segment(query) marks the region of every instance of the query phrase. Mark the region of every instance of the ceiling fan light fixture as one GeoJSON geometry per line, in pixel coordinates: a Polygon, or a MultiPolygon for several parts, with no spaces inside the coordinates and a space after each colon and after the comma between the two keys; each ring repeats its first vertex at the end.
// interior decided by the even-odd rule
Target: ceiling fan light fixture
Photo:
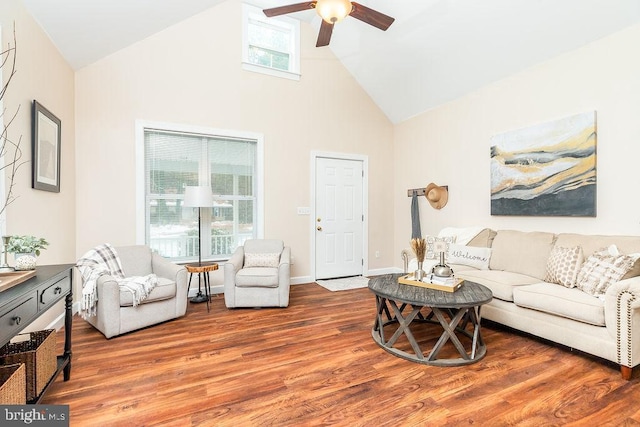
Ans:
{"type": "Polygon", "coordinates": [[[317,0],[315,8],[319,16],[328,23],[333,24],[340,21],[351,13],[352,9],[351,1],[347,0],[317,0]]]}

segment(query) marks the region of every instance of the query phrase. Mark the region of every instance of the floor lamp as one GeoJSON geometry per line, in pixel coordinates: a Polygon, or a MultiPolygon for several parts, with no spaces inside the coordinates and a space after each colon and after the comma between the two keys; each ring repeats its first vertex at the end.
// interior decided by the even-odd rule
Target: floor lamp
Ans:
{"type": "MultiPolygon", "coordinates": [[[[184,207],[198,207],[198,266],[202,266],[201,253],[201,208],[206,207],[204,208],[212,207],[213,203],[212,189],[208,186],[187,186],[185,188],[184,207]]],[[[191,299],[191,302],[203,302],[207,301],[207,297],[202,293],[201,289],[200,276],[198,276],[199,282],[197,295],[191,299]]]]}

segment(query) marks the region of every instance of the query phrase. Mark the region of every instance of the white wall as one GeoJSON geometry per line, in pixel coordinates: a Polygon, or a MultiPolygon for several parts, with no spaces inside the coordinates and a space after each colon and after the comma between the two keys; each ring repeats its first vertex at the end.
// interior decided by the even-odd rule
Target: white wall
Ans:
{"type": "Polygon", "coordinates": [[[636,54],[640,39],[640,24],[495,83],[395,126],[394,149],[395,181],[394,185],[395,227],[395,252],[408,247],[411,231],[409,211],[411,199],[407,195],[407,189],[423,187],[432,181],[440,185],[449,185],[449,203],[443,210],[436,211],[421,197],[420,204],[423,235],[435,234],[444,226],[462,227],[480,225],[498,229],[538,230],[556,232],[576,232],[592,234],[640,234],[640,200],[636,195],[640,177],[638,170],[640,123],[640,55],[636,54]],[[492,135],[592,110],[597,111],[597,218],[490,216],[490,202],[489,148],[492,135]]]}
{"type": "MultiPolygon", "coordinates": [[[[18,199],[7,208],[7,234],[29,234],[46,238],[50,244],[47,250],[43,251],[38,261],[41,264],[69,263],[75,261],[75,129],[73,93],[74,89],[74,73],[47,36],[29,14],[19,0],[1,0],[0,5],[0,19],[3,47],[13,42],[13,30],[15,25],[17,44],[17,71],[5,96],[6,121],[19,107],[18,115],[10,128],[9,137],[15,141],[21,139],[22,160],[28,162],[19,168],[14,189],[18,199]],[[34,98],[61,120],[61,192],[56,193],[31,189],[31,108],[34,98]]],[[[4,78],[8,77],[8,70],[3,70],[4,78]]],[[[14,261],[9,256],[10,264],[14,261]]]]}
{"type": "Polygon", "coordinates": [[[370,269],[401,265],[399,250],[408,246],[410,223],[408,189],[426,186],[430,181],[450,186],[450,202],[441,212],[430,208],[424,199],[420,201],[423,234],[433,234],[444,226],[486,225],[495,228],[622,234],[640,234],[640,205],[633,192],[640,180],[635,165],[640,149],[636,141],[640,128],[640,56],[632,54],[640,39],[638,25],[495,83],[393,127],[328,49],[315,49],[316,31],[306,24],[302,25],[302,80],[298,82],[275,78],[241,70],[241,1],[232,0],[204,12],[83,69],[74,74],[19,0],[0,1],[0,23],[4,42],[9,39],[15,21],[19,46],[19,70],[4,105],[9,109],[22,106],[11,134],[22,137],[26,159],[30,159],[30,102],[36,98],[63,120],[62,191],[58,194],[30,189],[30,165],[23,167],[17,181],[19,200],[8,211],[8,232],[42,235],[52,242],[41,258],[42,263],[72,262],[87,249],[106,240],[116,244],[135,243],[135,119],[140,119],[264,133],[265,137],[266,237],[280,236],[293,247],[296,260],[293,276],[309,275],[310,217],[296,215],[297,206],[310,206],[309,157],[313,149],[369,155],[369,254],[381,251],[381,258],[370,257],[370,269]],[[496,217],[490,216],[489,147],[492,135],[591,110],[597,111],[598,141],[598,216],[594,218],[496,217]]]}
{"type": "Polygon", "coordinates": [[[118,245],[135,243],[135,123],[136,119],[263,133],[265,145],[265,238],[282,238],[291,248],[296,261],[292,268],[292,277],[304,277],[310,275],[310,217],[297,215],[296,207],[310,205],[310,153],[315,150],[369,155],[370,186],[369,209],[370,217],[369,252],[381,251],[381,258],[370,260],[369,268],[382,268],[392,264],[393,221],[391,168],[393,129],[391,124],[329,50],[315,48],[316,30],[302,22],[301,80],[298,82],[241,70],[241,1],[230,0],[139,42],[77,72],[76,76],[77,166],[77,256],[102,241],[118,245]]]}
{"type": "MultiPolygon", "coordinates": [[[[17,71],[6,93],[4,104],[7,120],[19,107],[18,114],[9,129],[9,137],[15,141],[21,139],[22,160],[28,161],[19,170],[15,183],[15,194],[19,197],[7,209],[7,234],[29,234],[46,238],[50,244],[37,260],[39,264],[75,263],[75,234],[76,228],[75,205],[75,132],[74,101],[74,73],[47,36],[28,13],[20,0],[1,0],[0,5],[0,20],[3,48],[13,41],[14,23],[17,42],[17,71]],[[61,120],[61,189],[60,194],[31,189],[31,106],[34,99],[41,103],[61,120]]],[[[64,312],[64,301],[60,301],[27,329],[36,330],[48,327],[64,312]]],[[[3,71],[3,77],[8,78],[8,69],[3,71]]],[[[10,254],[8,263],[13,266],[13,260],[10,254]]]]}

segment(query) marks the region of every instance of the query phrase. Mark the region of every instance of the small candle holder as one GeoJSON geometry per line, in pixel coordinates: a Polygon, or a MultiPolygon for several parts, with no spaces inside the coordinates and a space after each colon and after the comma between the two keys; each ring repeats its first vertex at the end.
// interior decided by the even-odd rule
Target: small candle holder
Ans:
{"type": "Polygon", "coordinates": [[[2,242],[3,246],[2,251],[2,261],[0,265],[0,273],[13,272],[15,268],[13,268],[8,265],[7,258],[7,251],[9,243],[11,236],[2,236],[2,242]]]}

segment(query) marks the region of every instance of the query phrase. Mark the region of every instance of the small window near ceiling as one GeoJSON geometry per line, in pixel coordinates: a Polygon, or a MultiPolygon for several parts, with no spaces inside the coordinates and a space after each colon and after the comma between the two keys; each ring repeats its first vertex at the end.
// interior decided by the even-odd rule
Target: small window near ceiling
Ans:
{"type": "Polygon", "coordinates": [[[244,3],[243,8],[243,69],[291,79],[299,80],[300,74],[300,47],[299,36],[300,28],[298,20],[285,17],[275,17],[269,18],[265,16],[261,9],[244,3]]]}

